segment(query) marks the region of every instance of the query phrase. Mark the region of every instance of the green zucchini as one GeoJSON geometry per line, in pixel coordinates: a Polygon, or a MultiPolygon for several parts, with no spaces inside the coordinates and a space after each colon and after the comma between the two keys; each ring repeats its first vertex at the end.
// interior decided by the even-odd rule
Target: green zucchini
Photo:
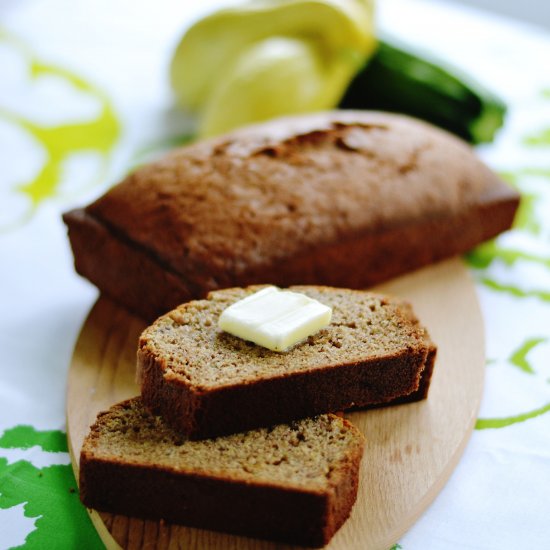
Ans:
{"type": "Polygon", "coordinates": [[[449,131],[474,144],[492,141],[498,129],[502,126],[506,112],[506,105],[499,97],[468,76],[440,61],[427,59],[426,55],[414,52],[407,46],[406,50],[386,41],[381,41],[377,51],[362,70],[356,76],[348,88],[340,104],[340,108],[357,109],[372,109],[403,113],[428,121],[449,131]]]}

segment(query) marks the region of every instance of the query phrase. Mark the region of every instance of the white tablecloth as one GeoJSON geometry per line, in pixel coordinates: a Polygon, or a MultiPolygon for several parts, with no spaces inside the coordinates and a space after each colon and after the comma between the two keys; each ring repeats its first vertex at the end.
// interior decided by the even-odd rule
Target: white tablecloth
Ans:
{"type": "MultiPolygon", "coordinates": [[[[72,348],[83,321],[98,292],[75,274],[60,213],[97,197],[151,151],[162,149],[185,131],[185,119],[172,109],[166,69],[173,48],[183,28],[220,1],[194,2],[159,0],[155,2],[39,0],[9,1],[0,5],[0,548],[91,548],[102,547],[78,499],[65,441],[65,384],[72,348]]],[[[443,4],[417,0],[380,0],[380,27],[452,61],[500,92],[510,107],[507,122],[494,144],[478,148],[483,158],[523,192],[524,200],[515,229],[472,253],[468,260],[476,279],[486,325],[487,351],[486,386],[476,430],[455,472],[433,504],[398,543],[403,550],[469,548],[489,549],[550,548],[550,304],[550,36],[535,29],[443,4]]]]}

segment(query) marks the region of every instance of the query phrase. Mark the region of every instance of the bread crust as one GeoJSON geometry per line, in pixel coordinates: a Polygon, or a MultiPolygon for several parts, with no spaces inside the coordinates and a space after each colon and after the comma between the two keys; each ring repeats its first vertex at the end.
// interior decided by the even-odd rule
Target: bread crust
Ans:
{"type": "Polygon", "coordinates": [[[138,358],[142,397],[146,406],[153,412],[162,416],[168,424],[193,440],[218,436],[324,413],[376,405],[380,406],[418,391],[427,356],[426,349],[420,349],[412,353],[408,352],[396,357],[388,357],[380,361],[366,361],[262,380],[250,384],[229,386],[211,391],[198,391],[183,379],[167,376],[162,359],[154,358],[146,351],[139,351],[138,358]]]}
{"type": "Polygon", "coordinates": [[[79,479],[81,500],[88,507],[102,511],[149,519],[160,520],[195,527],[307,546],[320,547],[326,544],[349,516],[357,496],[359,469],[364,447],[363,437],[348,421],[340,419],[355,435],[354,442],[331,472],[329,485],[324,489],[308,489],[281,482],[242,481],[229,475],[212,475],[207,472],[192,472],[180,467],[169,468],[144,460],[139,462],[127,460],[126,456],[108,457],[102,455],[97,443],[104,418],[122,407],[128,406],[139,398],[117,404],[109,411],[100,413],[84,443],[81,454],[79,479]]]}
{"type": "Polygon", "coordinates": [[[362,409],[369,409],[412,403],[427,399],[431,383],[437,355],[437,347],[432,344],[429,349],[422,373],[420,377],[418,389],[409,394],[400,396],[386,402],[368,405],[361,407],[352,407],[351,410],[362,409]]]}
{"type": "Polygon", "coordinates": [[[297,284],[324,284],[352,288],[364,288],[467,250],[511,227],[520,196],[480,162],[465,143],[438,129],[406,117],[381,113],[348,111],[303,116],[271,122],[174,151],[163,160],[137,171],[94,203],[64,216],[74,253],[76,270],[121,304],[149,321],[185,300],[203,297],[212,289],[268,282],[282,286],[297,284]]]}
{"type": "Polygon", "coordinates": [[[152,320],[174,307],[178,303],[182,303],[192,298],[193,294],[181,278],[166,266],[161,264],[147,252],[138,248],[130,241],[120,236],[115,236],[107,226],[90,216],[82,208],[65,213],[63,218],[68,227],[70,241],[74,252],[75,270],[87,278],[112,300],[143,319],[152,320]]]}

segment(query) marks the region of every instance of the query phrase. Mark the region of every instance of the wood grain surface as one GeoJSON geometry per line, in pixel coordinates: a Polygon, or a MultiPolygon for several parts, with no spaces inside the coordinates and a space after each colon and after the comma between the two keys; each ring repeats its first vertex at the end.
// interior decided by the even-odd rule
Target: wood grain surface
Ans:
{"type": "MultiPolygon", "coordinates": [[[[482,393],[485,361],[483,324],[473,281],[460,259],[454,259],[395,280],[376,289],[408,299],[438,346],[438,355],[429,398],[423,402],[355,413],[347,415],[365,434],[367,441],[362,467],[358,499],[350,518],[328,545],[331,550],[382,550],[390,548],[425,510],[443,486],[457,463],[473,429],[482,393]]],[[[140,392],[134,380],[137,340],[144,324],[105,298],[100,298],[91,311],[83,327],[75,348],[68,376],[67,415],[69,445],[74,468],[78,479],[78,459],[83,439],[98,412],[140,392]]],[[[213,550],[218,549],[280,550],[292,547],[270,542],[103,513],[91,512],[92,520],[107,548],[213,550]]]]}

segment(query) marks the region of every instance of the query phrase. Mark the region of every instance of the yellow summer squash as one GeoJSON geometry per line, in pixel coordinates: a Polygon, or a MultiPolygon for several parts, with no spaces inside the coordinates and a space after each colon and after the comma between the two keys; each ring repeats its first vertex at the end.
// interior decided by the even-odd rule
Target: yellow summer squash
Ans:
{"type": "Polygon", "coordinates": [[[198,114],[198,132],[201,137],[219,134],[245,124],[264,120],[286,114],[300,113],[333,108],[337,105],[351,80],[376,48],[373,15],[373,0],[253,0],[242,5],[221,10],[201,19],[186,32],[175,52],[171,66],[171,82],[179,106],[198,114]]]}

